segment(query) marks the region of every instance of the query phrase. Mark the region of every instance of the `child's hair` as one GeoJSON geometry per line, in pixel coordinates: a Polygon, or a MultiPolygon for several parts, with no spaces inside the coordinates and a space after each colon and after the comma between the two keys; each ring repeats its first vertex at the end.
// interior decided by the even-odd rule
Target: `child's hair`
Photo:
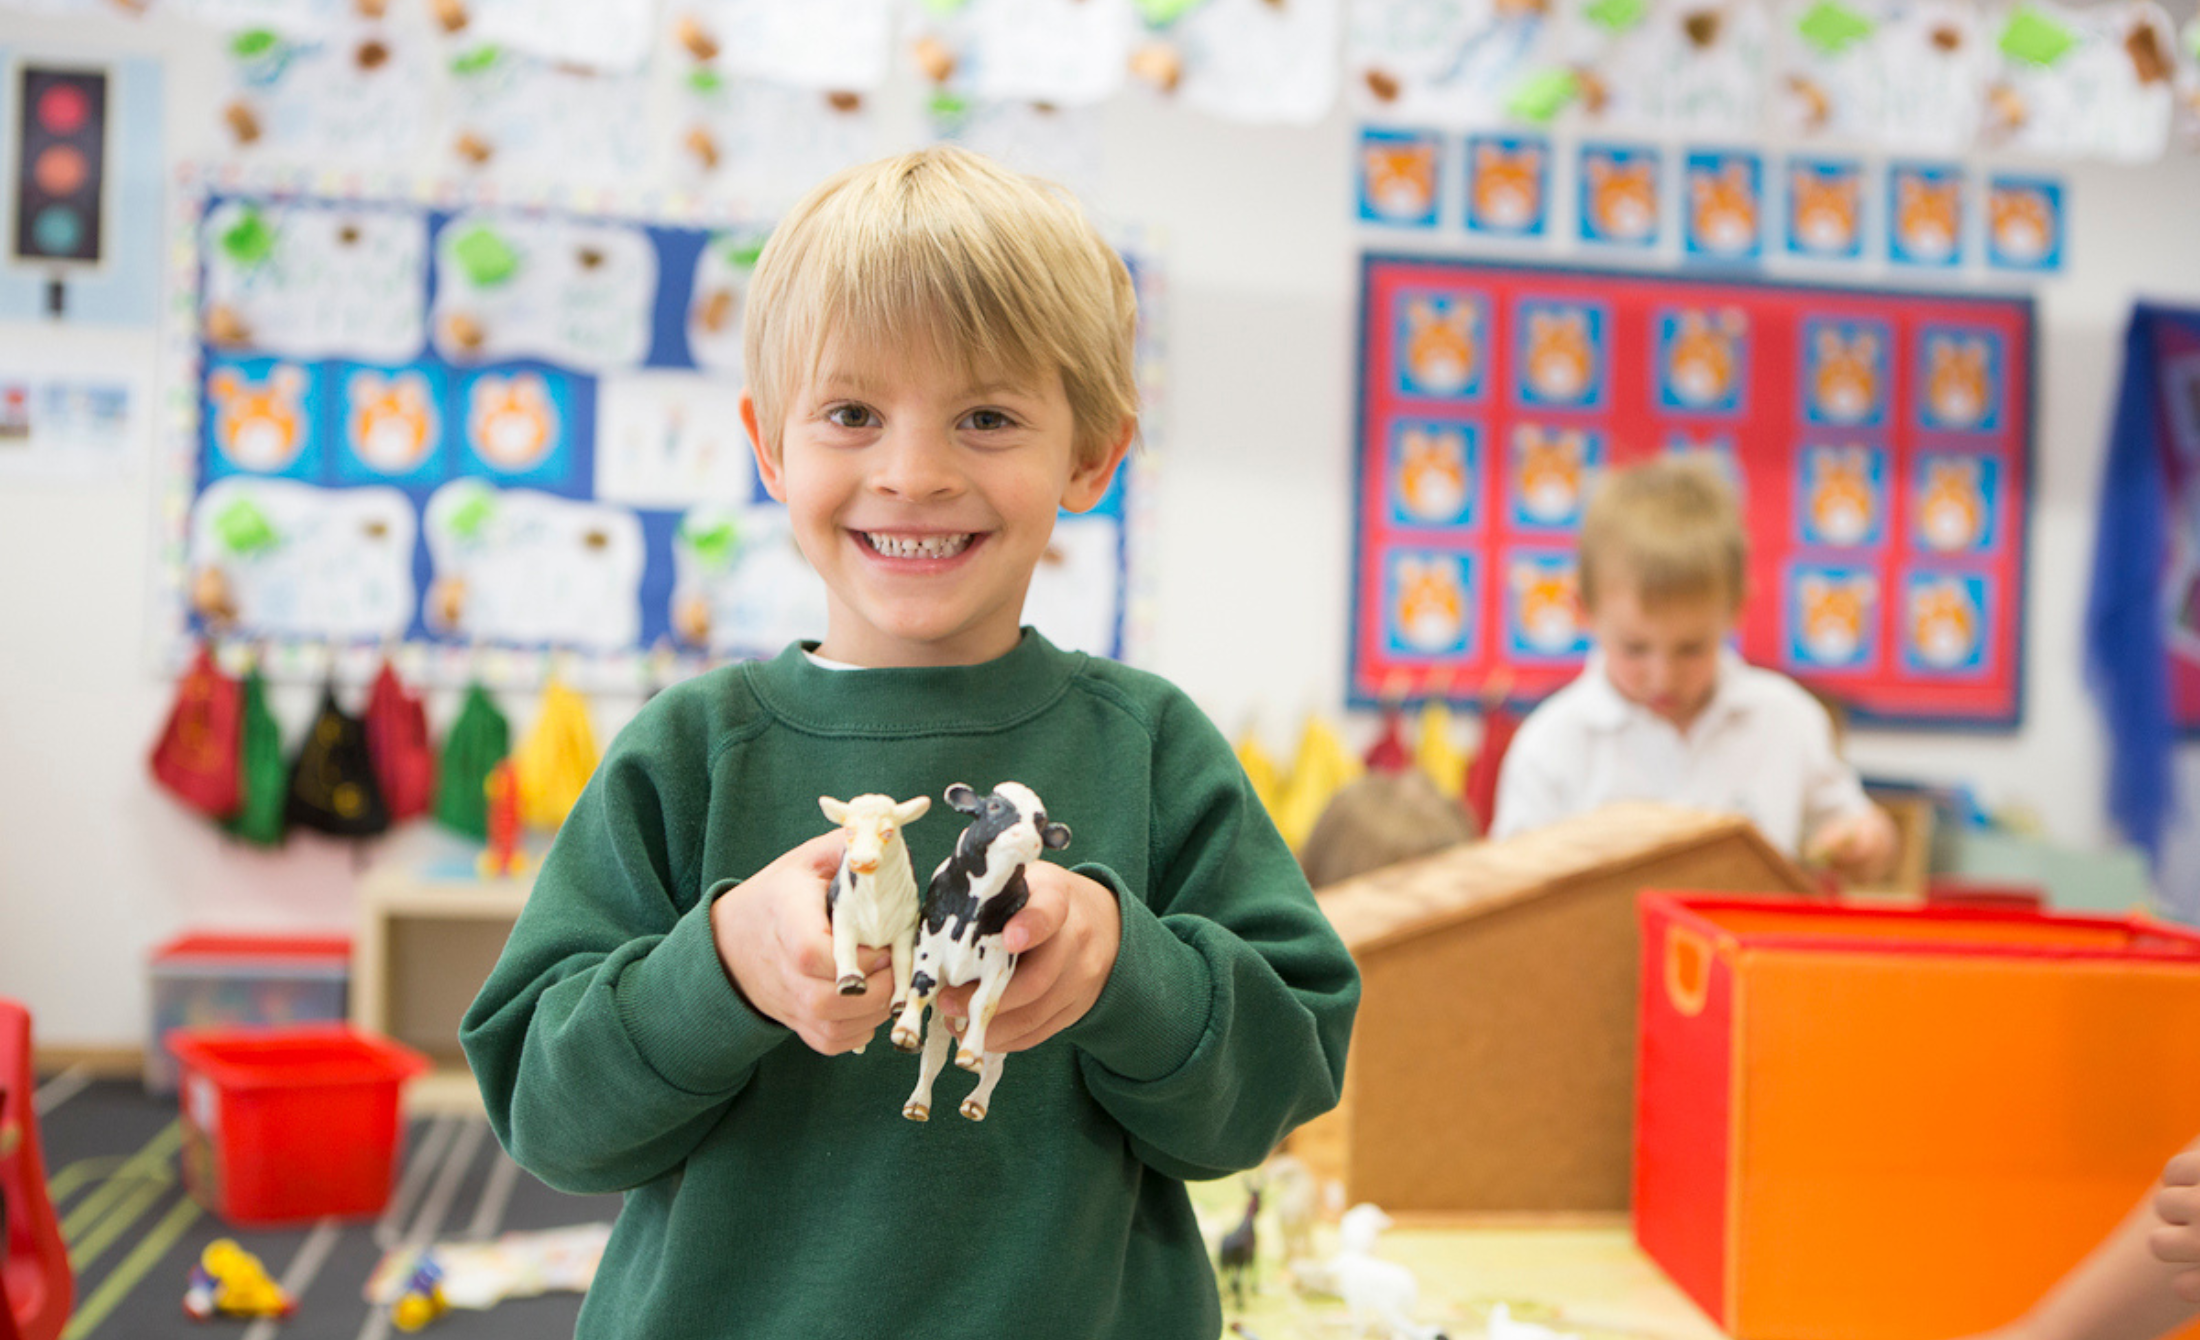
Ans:
{"type": "Polygon", "coordinates": [[[1135,292],[1126,267],[1068,191],[952,146],[935,146],[845,170],[815,188],[774,229],[756,264],[744,311],[744,365],[766,449],[777,455],[790,396],[817,368],[829,338],[854,336],[863,352],[926,351],[972,379],[1039,376],[1058,370],[1075,421],[1075,449],[1080,465],[1099,461],[1139,410],[1134,374],[1135,292]]]}
{"type": "Polygon", "coordinates": [[[1458,803],[1447,798],[1425,774],[1417,770],[1371,773],[1341,788],[1323,810],[1297,855],[1310,885],[1317,888],[1475,839],[1478,835],[1471,815],[1458,803]]]}
{"type": "Polygon", "coordinates": [[[1714,458],[1705,452],[1666,456],[1613,471],[1594,489],[1585,510],[1578,541],[1580,594],[1584,608],[1594,610],[1600,591],[1627,586],[1646,609],[1711,598],[1723,601],[1729,611],[1739,607],[1743,593],[1746,539],[1736,499],[1714,458]]]}

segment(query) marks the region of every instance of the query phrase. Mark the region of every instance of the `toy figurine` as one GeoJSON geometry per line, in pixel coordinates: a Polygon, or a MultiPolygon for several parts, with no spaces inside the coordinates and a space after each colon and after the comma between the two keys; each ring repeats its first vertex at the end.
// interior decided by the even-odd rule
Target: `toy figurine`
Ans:
{"type": "MultiPolygon", "coordinates": [[[[945,800],[953,808],[976,818],[957,838],[954,852],[935,870],[929,885],[908,996],[891,1034],[895,1047],[910,1052],[918,1048],[926,1011],[939,987],[978,983],[970,1003],[970,1020],[955,1059],[959,1068],[981,1072],[979,1084],[959,1108],[964,1118],[983,1120],[1005,1058],[985,1051],[986,1029],[1009,985],[1018,957],[1004,950],[1001,932],[1029,898],[1023,868],[1045,849],[1064,849],[1072,837],[1068,826],[1049,822],[1040,798],[1020,783],[1004,782],[983,799],[961,782],[946,789],[945,800]]],[[[924,1045],[919,1081],[903,1107],[903,1115],[918,1122],[930,1119],[932,1085],[943,1065],[950,1034],[937,1020],[924,1045]]]]}
{"type": "Polygon", "coordinates": [[[842,995],[863,995],[867,986],[858,955],[859,946],[887,947],[892,954],[893,994],[889,1007],[898,1011],[907,995],[911,978],[919,904],[910,858],[900,830],[929,811],[928,796],[900,803],[885,795],[866,793],[845,801],[820,796],[819,803],[824,815],[846,832],[846,845],[840,865],[827,890],[828,915],[832,924],[838,989],[842,995]]]}
{"type": "Polygon", "coordinates": [[[443,1271],[432,1255],[423,1254],[404,1289],[391,1308],[391,1322],[400,1330],[408,1333],[418,1331],[448,1311],[449,1305],[441,1286],[443,1271]]]}
{"type": "MultiPolygon", "coordinates": [[[[1218,1252],[1218,1273],[1229,1285],[1235,1307],[1240,1311],[1244,1310],[1246,1288],[1248,1276],[1254,1275],[1258,1248],[1256,1217],[1261,1205],[1261,1190],[1256,1186],[1249,1191],[1247,1206],[1242,1221],[1221,1240],[1218,1252]]],[[[1256,1276],[1253,1286],[1257,1293],[1258,1285],[1256,1276]]]]}
{"type": "Polygon", "coordinates": [[[485,778],[487,843],[477,862],[482,878],[504,878],[516,876],[526,871],[527,859],[518,849],[521,826],[521,805],[516,770],[508,757],[494,766],[485,778]]]}
{"type": "Polygon", "coordinates": [[[1340,1250],[1328,1265],[1337,1291],[1349,1308],[1355,1330],[1364,1335],[1372,1325],[1392,1340],[1442,1340],[1443,1332],[1432,1326],[1421,1326],[1410,1321],[1418,1291],[1417,1280],[1406,1266],[1374,1257],[1371,1253],[1376,1237],[1393,1222],[1378,1206],[1362,1203],[1346,1211],[1339,1228],[1340,1250]]]}
{"type": "Polygon", "coordinates": [[[231,1239],[223,1238],[210,1243],[192,1269],[182,1305],[186,1314],[202,1322],[215,1316],[287,1318],[295,1311],[295,1301],[268,1275],[260,1260],[231,1239]]]}

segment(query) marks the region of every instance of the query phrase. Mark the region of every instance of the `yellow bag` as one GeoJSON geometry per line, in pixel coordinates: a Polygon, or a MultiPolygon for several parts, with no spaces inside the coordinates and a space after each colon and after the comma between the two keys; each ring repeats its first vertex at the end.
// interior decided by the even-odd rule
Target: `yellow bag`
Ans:
{"type": "Polygon", "coordinates": [[[530,826],[547,829],[557,828],[574,805],[600,758],[584,698],[553,677],[544,687],[540,712],[533,727],[514,752],[512,760],[518,783],[522,818],[530,826]]]}
{"type": "Polygon", "coordinates": [[[1422,709],[1415,752],[1417,764],[1446,798],[1458,801],[1463,793],[1468,756],[1455,742],[1452,716],[1443,702],[1431,698],[1422,709]]]}
{"type": "Polygon", "coordinates": [[[1235,746],[1235,753],[1255,794],[1273,821],[1277,814],[1281,788],[1281,779],[1275,764],[1253,731],[1248,729],[1235,746]]]}
{"type": "Polygon", "coordinates": [[[1364,764],[1344,746],[1332,725],[1318,715],[1309,715],[1303,730],[1291,772],[1283,786],[1278,805],[1277,827],[1294,851],[1304,843],[1324,809],[1337,792],[1364,773],[1364,764]]]}

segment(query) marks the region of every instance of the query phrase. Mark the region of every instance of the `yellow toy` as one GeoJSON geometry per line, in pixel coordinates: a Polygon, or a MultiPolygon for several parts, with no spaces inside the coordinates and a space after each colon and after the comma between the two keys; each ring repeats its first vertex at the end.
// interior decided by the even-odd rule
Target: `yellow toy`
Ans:
{"type": "Polygon", "coordinates": [[[183,1302],[185,1313],[201,1321],[217,1316],[285,1318],[295,1312],[295,1300],[268,1275],[260,1260],[233,1240],[224,1238],[210,1243],[193,1269],[183,1302]]]}
{"type": "Polygon", "coordinates": [[[423,1256],[404,1291],[392,1306],[391,1317],[393,1324],[401,1331],[408,1333],[418,1331],[448,1311],[449,1304],[441,1287],[442,1270],[432,1257],[423,1256]]]}

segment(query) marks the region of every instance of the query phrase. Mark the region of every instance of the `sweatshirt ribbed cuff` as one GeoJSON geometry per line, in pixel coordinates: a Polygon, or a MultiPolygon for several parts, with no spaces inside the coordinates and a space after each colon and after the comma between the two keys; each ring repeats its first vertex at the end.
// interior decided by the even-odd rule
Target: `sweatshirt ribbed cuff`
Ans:
{"type": "Polygon", "coordinates": [[[708,1094],[733,1089],[760,1058],[792,1035],[791,1031],[757,1013],[738,995],[718,956],[711,921],[712,904],[736,882],[729,880],[711,889],[649,953],[627,967],[616,987],[621,1023],[643,1060],[668,1083],[689,1093],[708,1094]]]}
{"type": "Polygon", "coordinates": [[[1074,867],[1077,872],[1104,884],[1116,893],[1121,919],[1121,939],[1114,968],[1093,1008],[1063,1035],[1107,1069],[1132,1081],[1154,1081],[1173,1074],[1192,1059],[1205,1035],[1210,1012],[1212,988],[1206,961],[1198,950],[1178,939],[1142,900],[1126,890],[1118,875],[1104,866],[1090,864],[1074,867]]]}

